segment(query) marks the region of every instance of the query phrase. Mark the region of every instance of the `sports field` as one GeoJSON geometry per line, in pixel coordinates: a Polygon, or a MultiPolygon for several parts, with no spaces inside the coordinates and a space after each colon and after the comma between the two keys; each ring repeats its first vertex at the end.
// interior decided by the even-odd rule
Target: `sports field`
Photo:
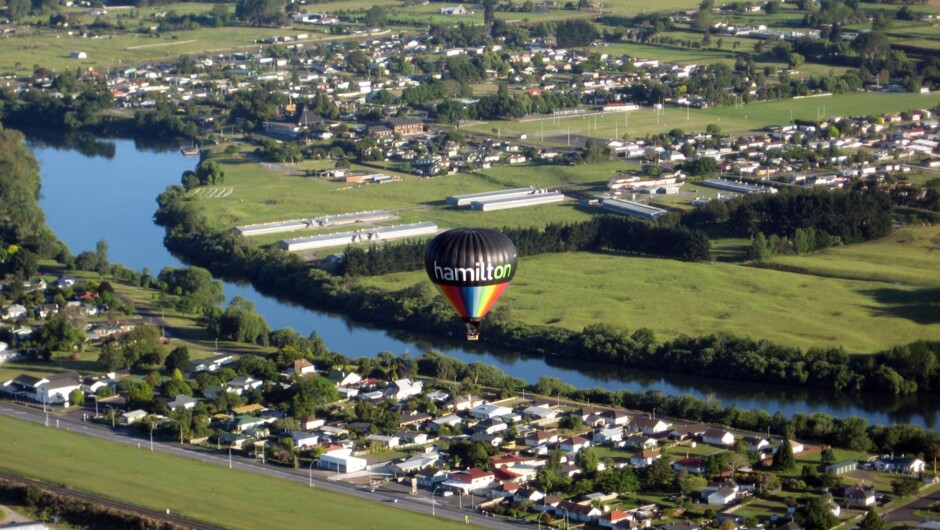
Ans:
{"type": "Polygon", "coordinates": [[[175,514],[233,529],[285,528],[350,529],[438,529],[467,528],[464,524],[398,509],[383,504],[308,487],[298,483],[184,459],[11,419],[0,416],[0,469],[21,475],[161,511],[169,509],[175,514]]]}
{"type": "MultiPolygon", "coordinates": [[[[940,338],[940,260],[931,249],[940,247],[940,227],[908,228],[885,240],[838,249],[804,258],[786,258],[803,261],[808,270],[826,271],[831,253],[839,267],[867,270],[883,267],[885,276],[906,278],[900,285],[885,281],[869,281],[880,274],[860,275],[861,280],[767,270],[728,263],[684,263],[672,260],[580,253],[543,255],[522,259],[513,284],[498,304],[511,307],[513,318],[532,324],[560,326],[577,330],[597,321],[634,330],[643,326],[653,329],[660,340],[684,334],[696,336],[720,331],[802,347],[844,347],[849,353],[871,353],[921,338],[940,338]]],[[[396,290],[426,280],[422,271],[363,280],[368,284],[396,290]]]]}
{"type": "Polygon", "coordinates": [[[737,106],[727,106],[699,109],[668,107],[661,112],[647,107],[632,112],[594,113],[588,115],[535,117],[521,121],[493,121],[477,123],[466,129],[489,134],[493,128],[498,128],[505,137],[527,134],[529,142],[566,146],[568,136],[584,136],[602,139],[622,138],[625,134],[635,138],[651,134],[664,133],[676,128],[689,132],[704,131],[707,125],[713,123],[719,126],[723,133],[737,133],[760,129],[768,125],[783,125],[795,120],[814,120],[836,116],[862,116],[932,107],[940,103],[940,94],[910,94],[853,93],[826,96],[758,102],[737,106]]]}

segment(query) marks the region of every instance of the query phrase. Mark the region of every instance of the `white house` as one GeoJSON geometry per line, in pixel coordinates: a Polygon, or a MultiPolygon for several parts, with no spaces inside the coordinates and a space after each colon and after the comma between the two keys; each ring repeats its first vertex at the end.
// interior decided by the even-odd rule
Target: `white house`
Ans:
{"type": "Polygon", "coordinates": [[[711,488],[707,489],[702,492],[702,497],[708,504],[715,505],[726,505],[735,499],[737,492],[731,487],[724,485],[715,489],[711,488]]]}
{"type": "Polygon", "coordinates": [[[139,421],[146,417],[148,414],[146,411],[139,409],[131,411],[125,413],[120,416],[118,422],[123,425],[130,425],[139,421]]]}
{"type": "Polygon", "coordinates": [[[472,468],[465,470],[451,473],[449,479],[443,482],[442,486],[446,487],[464,494],[489,487],[493,482],[495,478],[493,473],[488,471],[484,471],[477,468],[472,468]]]}
{"type": "Polygon", "coordinates": [[[173,400],[167,402],[167,406],[170,411],[175,410],[181,407],[187,410],[193,409],[198,402],[198,399],[182,394],[178,394],[173,400]]]}
{"type": "Polygon", "coordinates": [[[662,420],[644,418],[640,418],[631,422],[628,427],[631,431],[640,432],[651,435],[667,431],[671,425],[662,420]]]}
{"type": "Polygon", "coordinates": [[[508,416],[513,413],[511,408],[490,404],[485,404],[483,405],[479,405],[471,409],[470,410],[470,415],[481,420],[505,416],[508,416]]]}
{"type": "Polygon", "coordinates": [[[302,431],[291,431],[288,436],[292,441],[295,448],[300,449],[316,446],[319,442],[319,434],[302,431]]]}
{"type": "Polygon", "coordinates": [[[867,488],[860,485],[848,486],[844,489],[843,495],[848,506],[863,507],[871,505],[876,502],[876,497],[874,488],[867,488]]]}
{"type": "Polygon", "coordinates": [[[571,436],[573,437],[561,441],[558,448],[566,452],[576,452],[591,445],[591,441],[586,438],[579,436],[571,436]]]}
{"type": "Polygon", "coordinates": [[[394,401],[402,401],[421,394],[423,390],[423,382],[419,381],[413,382],[409,379],[400,379],[389,384],[383,392],[385,398],[394,401]]]}
{"type": "Polygon", "coordinates": [[[895,473],[910,474],[917,474],[925,471],[925,462],[916,457],[903,457],[883,456],[875,460],[875,467],[878,471],[895,473]]]}
{"type": "Polygon", "coordinates": [[[716,428],[710,428],[703,434],[702,441],[707,444],[721,446],[725,447],[733,445],[735,442],[735,437],[730,431],[716,428]]]}

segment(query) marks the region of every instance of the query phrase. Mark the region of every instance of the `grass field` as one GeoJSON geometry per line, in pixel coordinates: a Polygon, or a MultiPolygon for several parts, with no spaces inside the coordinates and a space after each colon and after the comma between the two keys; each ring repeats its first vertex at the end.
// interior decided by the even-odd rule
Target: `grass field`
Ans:
{"type": "MultiPolygon", "coordinates": [[[[580,253],[543,255],[522,259],[512,286],[498,303],[511,308],[513,318],[530,324],[558,326],[578,330],[591,323],[602,322],[631,329],[650,327],[661,341],[682,334],[696,336],[719,331],[801,347],[844,347],[849,353],[871,353],[921,338],[940,337],[940,314],[935,295],[940,286],[940,259],[922,260],[925,251],[910,249],[900,241],[889,240],[839,249],[857,255],[864,268],[865,256],[893,256],[894,268],[909,275],[908,285],[825,277],[758,269],[729,263],[693,264],[667,260],[580,253]]],[[[422,271],[363,280],[368,284],[396,290],[426,280],[422,271]]],[[[937,238],[938,228],[908,229],[920,238],[937,238]]],[[[849,256],[841,262],[848,266],[849,256]]]]}
{"type": "Polygon", "coordinates": [[[526,121],[496,121],[477,123],[466,128],[477,132],[490,133],[493,128],[498,128],[506,136],[527,134],[530,142],[538,142],[544,137],[544,143],[552,145],[565,145],[567,135],[611,139],[627,134],[633,138],[651,134],[664,133],[676,128],[689,132],[705,130],[707,124],[716,123],[725,134],[759,129],[768,125],[791,123],[791,119],[815,120],[819,117],[869,115],[932,107],[940,103],[940,94],[908,94],[851,93],[838,95],[751,103],[741,107],[727,106],[704,109],[690,109],[667,107],[664,112],[657,113],[654,109],[644,108],[633,112],[621,113],[593,114],[589,116],[548,117],[526,121]]]}
{"type": "MultiPolygon", "coordinates": [[[[517,168],[495,168],[480,175],[464,174],[425,179],[403,174],[404,181],[381,185],[357,186],[331,180],[287,175],[277,169],[230,159],[225,165],[226,180],[224,186],[232,188],[233,192],[225,198],[196,198],[212,222],[220,228],[230,228],[237,225],[370,210],[391,210],[401,218],[394,224],[422,221],[435,221],[442,227],[476,225],[495,227],[528,225],[543,226],[551,222],[585,220],[590,215],[576,208],[572,202],[514,210],[482,212],[444,207],[447,196],[518,187],[592,183],[603,184],[619,168],[629,167],[624,164],[613,163],[587,167],[540,166],[517,168]]],[[[374,168],[353,168],[367,172],[376,172],[374,168]]]]}
{"type": "Polygon", "coordinates": [[[433,529],[466,528],[464,524],[392,508],[381,504],[281,480],[139,449],[127,445],[108,442],[3,417],[0,421],[0,469],[34,478],[161,511],[168,509],[182,516],[234,529],[281,528],[353,529],[433,529]]]}

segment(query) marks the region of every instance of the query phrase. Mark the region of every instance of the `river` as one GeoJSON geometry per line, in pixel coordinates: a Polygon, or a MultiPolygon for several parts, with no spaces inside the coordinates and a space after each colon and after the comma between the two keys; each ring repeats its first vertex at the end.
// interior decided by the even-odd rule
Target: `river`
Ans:
{"type": "MultiPolygon", "coordinates": [[[[419,354],[432,348],[465,362],[481,361],[531,383],[543,376],[555,377],[578,387],[641,392],[651,390],[672,394],[686,394],[736,405],[742,409],[761,408],[771,413],[822,412],[841,417],[860,416],[874,423],[910,423],[932,428],[937,425],[940,398],[933,396],[848,395],[811,389],[745,384],[685,376],[616,368],[538,357],[529,357],[485,347],[373,329],[340,316],[303,308],[259,293],[252,286],[224,282],[227,297],[240,296],[251,301],[274,330],[289,327],[306,336],[314,330],[331,349],[352,358],[375,355],[382,352],[419,354]]],[[[98,240],[107,241],[109,261],[137,270],[148,268],[155,275],[164,267],[184,265],[163,246],[164,229],[154,224],[155,199],[169,184],[178,183],[183,172],[194,168],[197,159],[183,156],[175,146],[148,145],[130,140],[86,139],[80,142],[30,135],[28,144],[41,164],[42,190],[40,200],[49,226],[74,254],[94,249],[98,240]]]]}

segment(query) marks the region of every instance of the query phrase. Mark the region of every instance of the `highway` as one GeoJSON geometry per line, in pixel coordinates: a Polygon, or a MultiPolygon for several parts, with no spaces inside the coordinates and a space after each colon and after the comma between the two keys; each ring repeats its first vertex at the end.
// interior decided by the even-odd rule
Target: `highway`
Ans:
{"type": "MultiPolygon", "coordinates": [[[[430,515],[432,510],[430,493],[420,489],[417,495],[411,495],[404,485],[391,483],[376,487],[374,492],[340,481],[331,473],[306,469],[283,469],[234,455],[230,459],[228,454],[218,454],[195,447],[153,440],[153,450],[180,457],[291,481],[318,488],[356,497],[368,502],[381,502],[397,508],[430,515]]],[[[100,439],[139,447],[142,451],[150,447],[150,441],[119,430],[112,430],[104,426],[57,414],[53,412],[46,414],[40,409],[0,401],[0,415],[6,416],[100,439]]],[[[438,497],[434,510],[436,516],[459,521],[468,521],[472,524],[490,528],[507,529],[519,529],[521,524],[461,509],[454,505],[461,501],[455,497],[438,497]]]]}

